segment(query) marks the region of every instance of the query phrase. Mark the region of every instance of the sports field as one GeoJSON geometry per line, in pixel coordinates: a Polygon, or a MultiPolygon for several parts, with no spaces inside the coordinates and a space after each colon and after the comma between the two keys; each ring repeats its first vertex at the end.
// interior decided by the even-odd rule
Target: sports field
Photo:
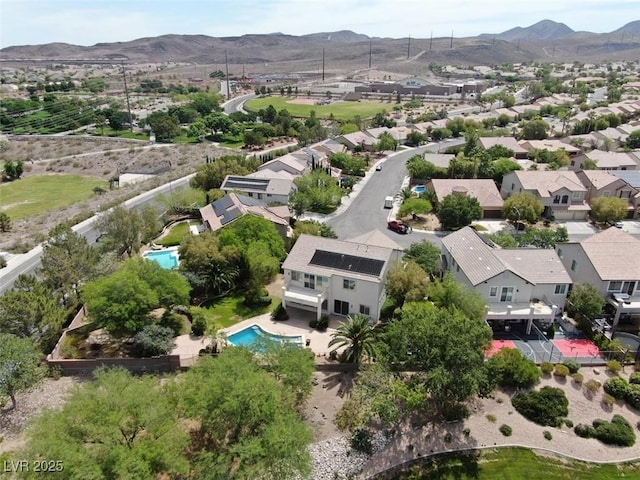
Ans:
{"type": "Polygon", "coordinates": [[[38,176],[28,177],[0,185],[0,210],[8,214],[12,220],[22,219],[70,205],[89,198],[94,195],[93,189],[98,186],[108,189],[108,182],[95,177],[88,177],[77,175],[40,175],[38,176]]]}
{"type": "Polygon", "coordinates": [[[347,120],[353,119],[357,115],[363,118],[371,117],[384,110],[391,111],[394,104],[373,102],[368,101],[350,102],[339,101],[326,105],[315,105],[313,100],[308,99],[303,96],[295,97],[270,96],[270,97],[257,98],[250,100],[245,104],[245,108],[250,111],[256,111],[267,108],[270,104],[278,111],[285,109],[293,116],[298,117],[308,117],[313,109],[318,118],[329,118],[332,113],[336,119],[347,120]]]}

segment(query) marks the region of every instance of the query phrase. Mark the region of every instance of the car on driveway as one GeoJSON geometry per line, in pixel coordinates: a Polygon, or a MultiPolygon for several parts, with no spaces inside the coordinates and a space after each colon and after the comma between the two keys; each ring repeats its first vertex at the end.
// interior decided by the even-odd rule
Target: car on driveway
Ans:
{"type": "Polygon", "coordinates": [[[405,234],[410,233],[411,231],[411,227],[399,220],[392,220],[387,223],[389,229],[398,233],[405,234]]]}

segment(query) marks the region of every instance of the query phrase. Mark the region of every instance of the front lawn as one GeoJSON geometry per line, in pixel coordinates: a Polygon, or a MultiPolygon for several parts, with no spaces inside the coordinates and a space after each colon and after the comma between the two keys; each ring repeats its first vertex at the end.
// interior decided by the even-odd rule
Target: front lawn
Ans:
{"type": "MultiPolygon", "coordinates": [[[[294,103],[297,98],[293,97],[268,96],[249,100],[245,105],[245,108],[250,111],[257,111],[267,108],[270,104],[278,111],[285,109],[294,117],[309,117],[312,110],[315,111],[317,117],[327,119],[332,114],[337,119],[346,120],[350,120],[357,116],[364,118],[373,117],[375,114],[384,110],[391,111],[394,105],[368,101],[352,102],[345,102],[343,101],[332,103],[328,105],[311,105],[294,103]]],[[[299,99],[306,99],[305,95],[299,95],[299,99]]]]}
{"type": "Polygon", "coordinates": [[[422,465],[413,467],[410,471],[395,477],[402,480],[420,480],[424,479],[453,480],[513,480],[517,479],[540,480],[573,479],[608,480],[627,478],[640,478],[640,465],[631,463],[623,464],[599,465],[572,460],[562,457],[541,456],[531,450],[522,448],[500,448],[493,450],[484,450],[480,452],[479,457],[461,454],[443,455],[425,459],[422,465]]]}
{"type": "Polygon", "coordinates": [[[241,321],[270,312],[278,305],[278,301],[271,296],[272,301],[269,305],[258,307],[250,307],[244,304],[244,295],[241,293],[234,294],[215,301],[210,305],[202,309],[206,316],[208,321],[212,321],[216,323],[217,328],[227,328],[241,321]]]}
{"type": "Polygon", "coordinates": [[[193,221],[185,221],[173,225],[167,235],[159,239],[155,240],[154,244],[155,243],[166,247],[179,245],[184,237],[189,234],[190,225],[199,225],[199,222],[193,221]]]}
{"type": "Polygon", "coordinates": [[[12,220],[16,220],[26,218],[71,205],[89,198],[94,195],[93,189],[98,186],[108,190],[108,182],[99,178],[76,175],[41,175],[37,176],[22,178],[0,186],[0,209],[9,215],[12,220]]]}

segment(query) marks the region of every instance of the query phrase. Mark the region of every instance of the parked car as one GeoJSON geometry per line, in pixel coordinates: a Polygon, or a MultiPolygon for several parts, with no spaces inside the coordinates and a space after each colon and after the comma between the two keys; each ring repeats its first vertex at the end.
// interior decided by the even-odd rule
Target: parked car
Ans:
{"type": "Polygon", "coordinates": [[[411,227],[399,220],[392,220],[387,223],[389,229],[390,229],[398,233],[405,234],[410,233],[411,231],[411,227]]]}
{"type": "Polygon", "coordinates": [[[378,164],[377,166],[376,164],[375,170],[377,171],[381,171],[382,169],[382,164],[378,164]]]}

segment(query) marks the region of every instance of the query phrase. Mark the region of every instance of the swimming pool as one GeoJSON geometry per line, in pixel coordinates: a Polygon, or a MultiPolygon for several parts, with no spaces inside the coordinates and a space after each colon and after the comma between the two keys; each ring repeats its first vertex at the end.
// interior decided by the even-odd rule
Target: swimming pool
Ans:
{"type": "Polygon", "coordinates": [[[425,192],[426,190],[426,189],[425,185],[417,185],[419,186],[415,186],[413,189],[414,192],[420,194],[425,192]]]}
{"type": "Polygon", "coordinates": [[[174,269],[178,267],[179,263],[179,258],[177,250],[177,247],[162,250],[145,252],[142,257],[155,261],[163,268],[166,269],[174,269]]]}
{"type": "Polygon", "coordinates": [[[289,342],[301,347],[304,345],[304,338],[300,335],[280,335],[271,333],[266,331],[256,324],[252,324],[228,336],[227,339],[230,343],[236,346],[252,347],[258,340],[265,339],[269,341],[282,342],[289,342]]]}

